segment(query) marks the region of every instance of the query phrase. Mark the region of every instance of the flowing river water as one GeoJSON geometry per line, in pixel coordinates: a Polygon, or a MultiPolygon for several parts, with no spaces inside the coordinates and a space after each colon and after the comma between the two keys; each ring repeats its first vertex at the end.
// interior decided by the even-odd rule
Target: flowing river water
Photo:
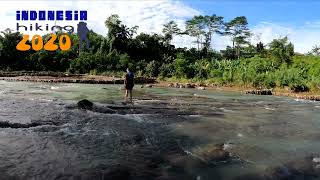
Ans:
{"type": "Polygon", "coordinates": [[[0,81],[0,179],[142,179],[180,179],[189,180],[236,179],[319,179],[320,171],[320,103],[284,97],[243,95],[242,93],[189,89],[159,88],[141,88],[137,85],[134,90],[134,105],[123,104],[123,91],[119,85],[60,84],[0,81]],[[94,103],[94,108],[85,110],[77,107],[77,101],[87,99],[94,103]]]}

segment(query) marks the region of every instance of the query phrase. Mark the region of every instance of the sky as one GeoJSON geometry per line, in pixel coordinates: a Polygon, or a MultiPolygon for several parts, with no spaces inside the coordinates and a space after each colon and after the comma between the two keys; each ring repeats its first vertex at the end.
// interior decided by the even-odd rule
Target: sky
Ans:
{"type": "MultiPolygon", "coordinates": [[[[9,28],[15,30],[17,21],[14,15],[17,10],[88,10],[88,28],[93,30],[99,34],[106,35],[107,31],[104,25],[106,18],[112,14],[118,14],[123,23],[129,26],[139,25],[138,32],[157,33],[161,33],[163,24],[171,20],[176,21],[180,28],[184,30],[184,22],[196,15],[210,15],[215,14],[223,17],[228,21],[238,16],[246,16],[253,35],[250,41],[254,44],[261,41],[267,45],[273,39],[288,36],[290,41],[294,43],[296,52],[305,53],[311,50],[314,45],[320,45],[320,18],[319,14],[320,2],[309,0],[223,0],[181,0],[177,1],[171,0],[135,0],[127,1],[123,0],[113,1],[85,0],[78,1],[64,0],[52,1],[48,0],[18,1],[6,1],[2,0],[0,3],[0,31],[9,28]]],[[[224,37],[217,35],[213,35],[212,47],[217,50],[221,50],[232,43],[228,37],[224,37]]],[[[193,39],[187,36],[177,36],[172,40],[176,46],[183,47],[195,47],[193,39]]],[[[61,26],[70,25],[76,26],[77,22],[56,22],[56,24],[61,26]]],[[[36,22],[18,22],[24,25],[34,24],[36,22]]],[[[36,34],[44,34],[39,32],[27,32],[31,35],[36,34]]],[[[49,25],[54,25],[53,21],[49,25]]]]}

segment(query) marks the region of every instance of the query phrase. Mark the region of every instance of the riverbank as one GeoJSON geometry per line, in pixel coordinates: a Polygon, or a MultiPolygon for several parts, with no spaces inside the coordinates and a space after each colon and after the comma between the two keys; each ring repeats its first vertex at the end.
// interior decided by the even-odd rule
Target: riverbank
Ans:
{"type": "Polygon", "coordinates": [[[240,92],[244,94],[263,95],[285,96],[300,99],[302,99],[314,101],[320,101],[320,92],[294,92],[287,88],[283,88],[263,89],[258,89],[253,87],[233,86],[223,86],[214,84],[196,83],[182,83],[170,81],[158,81],[158,83],[154,85],[156,86],[163,87],[186,88],[196,88],[200,90],[206,90],[225,91],[240,92]]]}
{"type": "MultiPolygon", "coordinates": [[[[180,83],[179,81],[165,80],[160,80],[155,78],[137,77],[135,79],[136,84],[142,84],[142,86],[135,86],[141,88],[145,87],[149,88],[154,86],[158,87],[179,88],[195,88],[201,90],[229,91],[240,92],[247,94],[260,94],[291,97],[299,99],[303,99],[315,101],[320,101],[320,92],[294,92],[287,88],[277,88],[264,90],[258,89],[252,87],[234,86],[223,86],[215,84],[205,83],[180,83]],[[267,93],[261,93],[261,91],[267,91],[267,93]]],[[[0,72],[0,80],[11,81],[43,82],[48,83],[73,83],[96,84],[123,84],[124,82],[123,78],[114,77],[97,75],[93,75],[71,74],[56,72],[22,72],[0,72]]]]}
{"type": "MultiPolygon", "coordinates": [[[[123,84],[124,82],[123,78],[114,77],[97,75],[72,74],[57,72],[41,72],[19,71],[17,72],[0,72],[0,80],[11,81],[21,81],[34,82],[57,83],[73,83],[94,84],[123,84]]],[[[141,84],[152,83],[156,83],[156,78],[136,77],[135,80],[136,83],[141,84]]]]}

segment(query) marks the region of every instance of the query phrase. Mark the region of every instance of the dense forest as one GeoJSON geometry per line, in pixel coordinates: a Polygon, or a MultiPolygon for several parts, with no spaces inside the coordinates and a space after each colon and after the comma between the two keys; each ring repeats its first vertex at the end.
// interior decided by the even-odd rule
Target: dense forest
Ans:
{"type": "MultiPolygon", "coordinates": [[[[281,87],[287,87],[295,91],[317,91],[320,87],[320,47],[316,46],[307,54],[299,54],[294,52],[294,45],[285,37],[273,40],[268,44],[250,44],[249,40],[252,35],[248,25],[247,18],[243,16],[237,17],[226,23],[223,17],[215,15],[196,16],[186,21],[184,30],[179,29],[177,24],[173,21],[164,24],[162,34],[153,33],[149,34],[143,33],[137,34],[138,26],[130,27],[122,23],[118,15],[112,15],[104,21],[108,32],[106,36],[100,35],[90,30],[88,35],[90,47],[79,49],[79,40],[77,35],[69,33],[72,41],[72,48],[66,52],[58,50],[53,52],[43,50],[37,51],[17,51],[16,46],[22,38],[22,34],[7,29],[0,35],[0,69],[7,71],[17,71],[21,70],[36,71],[54,71],[85,74],[122,75],[127,66],[139,76],[156,77],[166,79],[183,80],[212,83],[219,85],[233,85],[251,87],[264,87],[268,88],[281,87]],[[176,48],[172,43],[173,36],[189,36],[194,38],[195,48],[176,48]],[[227,46],[224,50],[216,51],[211,47],[214,35],[229,36],[233,46],[227,46]]],[[[48,41],[50,34],[43,36],[44,42],[48,41]]],[[[56,32],[58,36],[65,32],[56,32]]]]}

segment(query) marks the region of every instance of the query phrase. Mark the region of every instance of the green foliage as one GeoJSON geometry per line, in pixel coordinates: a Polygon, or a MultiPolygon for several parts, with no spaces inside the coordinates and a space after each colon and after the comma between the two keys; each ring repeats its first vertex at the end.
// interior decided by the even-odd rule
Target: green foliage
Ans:
{"type": "MultiPolygon", "coordinates": [[[[312,90],[319,91],[320,87],[320,66],[319,47],[315,46],[308,55],[294,55],[294,47],[287,37],[279,39],[274,39],[267,47],[260,42],[256,45],[250,45],[248,39],[251,34],[248,27],[247,19],[243,16],[237,17],[228,22],[223,22],[223,17],[215,15],[210,16],[206,15],[195,16],[185,22],[186,31],[182,32],[173,20],[164,25],[163,35],[154,33],[150,34],[143,33],[137,34],[137,26],[129,27],[123,24],[118,15],[111,15],[105,22],[108,33],[105,37],[90,30],[88,34],[88,38],[90,42],[90,48],[79,50],[79,37],[75,34],[70,34],[72,45],[71,49],[67,51],[58,50],[53,52],[43,50],[37,51],[17,51],[15,47],[22,38],[22,34],[14,33],[7,29],[0,35],[0,69],[5,70],[15,70],[58,71],[85,74],[85,73],[121,76],[128,66],[136,75],[143,76],[169,78],[173,79],[177,78],[184,81],[212,82],[224,85],[233,85],[250,86],[261,88],[287,87],[296,92],[312,90]],[[198,48],[176,48],[171,42],[174,35],[187,35],[195,38],[198,48]],[[230,37],[233,44],[218,52],[211,48],[213,42],[212,35],[224,35],[230,37]]],[[[44,42],[48,41],[50,34],[43,35],[44,42]]],[[[57,32],[58,38],[64,32],[57,32]]]]}
{"type": "Polygon", "coordinates": [[[164,26],[162,31],[164,34],[164,38],[168,44],[169,44],[173,37],[173,35],[178,34],[182,33],[181,32],[181,31],[178,27],[178,25],[173,21],[172,21],[168,22],[169,23],[162,25],[164,26]]]}
{"type": "Polygon", "coordinates": [[[309,53],[310,55],[319,56],[320,56],[320,46],[316,45],[315,46],[314,45],[312,49],[309,53]]]}
{"type": "Polygon", "coordinates": [[[97,66],[95,60],[97,55],[95,55],[88,53],[81,53],[79,57],[72,61],[71,65],[70,63],[70,67],[69,71],[72,73],[79,73],[83,74],[89,72],[91,70],[95,69],[97,66]]]}
{"type": "Polygon", "coordinates": [[[292,43],[290,42],[288,42],[288,38],[286,37],[279,39],[274,39],[270,44],[270,52],[277,65],[281,65],[283,63],[291,64],[293,55],[294,55],[294,47],[292,43]]]}
{"type": "Polygon", "coordinates": [[[184,78],[188,76],[189,69],[189,65],[188,61],[184,58],[183,54],[178,54],[177,58],[175,59],[174,64],[176,76],[180,78],[184,78]]]}
{"type": "Polygon", "coordinates": [[[159,73],[160,77],[170,77],[174,76],[175,72],[175,67],[173,63],[164,63],[166,64],[162,64],[159,69],[160,75],[159,73]]]}
{"type": "Polygon", "coordinates": [[[152,61],[149,63],[148,64],[146,68],[146,75],[148,75],[150,77],[157,77],[159,73],[158,70],[158,65],[156,61],[152,61]]]}
{"type": "MultiPolygon", "coordinates": [[[[30,51],[20,51],[16,50],[16,46],[20,41],[22,39],[22,35],[18,32],[13,33],[9,28],[5,30],[0,33],[4,36],[0,36],[0,68],[14,70],[25,65],[27,59],[25,58],[30,55],[30,51]]],[[[30,44],[30,41],[26,43],[30,44]]]]}
{"type": "Polygon", "coordinates": [[[223,17],[213,14],[212,16],[208,16],[208,15],[204,16],[200,15],[199,16],[195,16],[191,19],[187,21],[186,22],[186,34],[188,34],[193,37],[196,37],[196,42],[198,46],[198,50],[200,49],[200,45],[202,45],[202,48],[206,50],[206,51],[210,49],[213,34],[222,34],[223,24],[223,17]]]}
{"type": "Polygon", "coordinates": [[[221,53],[223,58],[228,60],[232,60],[237,58],[235,49],[229,46],[227,46],[225,50],[221,50],[221,53]]]}
{"type": "Polygon", "coordinates": [[[231,36],[232,41],[233,45],[233,49],[235,49],[238,59],[240,59],[240,50],[242,45],[247,44],[249,43],[248,38],[249,38],[251,34],[249,29],[248,26],[247,18],[244,16],[240,16],[233,19],[225,24],[225,30],[224,34],[230,36],[231,36]]]}

